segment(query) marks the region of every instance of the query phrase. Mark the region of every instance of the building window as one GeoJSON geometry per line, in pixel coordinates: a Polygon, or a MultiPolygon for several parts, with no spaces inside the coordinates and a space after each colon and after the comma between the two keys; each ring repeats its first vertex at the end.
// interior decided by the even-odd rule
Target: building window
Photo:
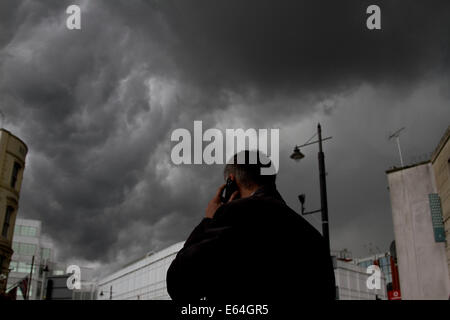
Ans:
{"type": "MultiPolygon", "coordinates": [[[[31,263],[22,262],[18,262],[17,268],[17,272],[22,273],[30,273],[31,271],[31,263]]],[[[36,273],[36,265],[34,265],[33,268],[33,273],[36,273]]]]}
{"type": "Polygon", "coordinates": [[[18,254],[26,256],[31,256],[36,254],[36,251],[37,247],[35,244],[25,243],[13,242],[13,246],[14,254],[18,254]]]}
{"type": "Polygon", "coordinates": [[[14,234],[20,236],[36,237],[37,235],[37,228],[30,226],[16,225],[15,228],[14,234]]]}
{"type": "Polygon", "coordinates": [[[34,237],[36,237],[37,233],[37,229],[34,227],[29,226],[28,228],[27,226],[27,236],[34,237]]]}
{"type": "Polygon", "coordinates": [[[7,238],[10,224],[10,220],[12,215],[14,211],[14,208],[11,206],[7,206],[5,217],[5,220],[3,225],[2,234],[3,237],[7,238]]]}
{"type": "Polygon", "coordinates": [[[45,260],[46,259],[50,259],[51,251],[51,249],[49,248],[42,248],[41,251],[41,258],[45,260]]]}
{"type": "Polygon", "coordinates": [[[22,255],[30,256],[35,255],[36,251],[36,245],[32,244],[25,243],[21,243],[20,246],[20,250],[19,250],[22,255]]]}
{"type": "Polygon", "coordinates": [[[35,237],[37,232],[35,227],[27,226],[21,226],[21,231],[20,233],[22,236],[35,237]]]}
{"type": "Polygon", "coordinates": [[[16,186],[17,181],[20,169],[22,168],[20,164],[16,162],[14,162],[13,171],[12,169],[11,186],[13,188],[17,187],[16,186]]]}

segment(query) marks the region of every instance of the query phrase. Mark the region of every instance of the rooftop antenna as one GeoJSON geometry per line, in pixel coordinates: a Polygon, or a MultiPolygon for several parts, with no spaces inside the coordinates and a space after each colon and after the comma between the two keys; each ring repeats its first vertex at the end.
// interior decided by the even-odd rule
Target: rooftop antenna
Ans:
{"type": "Polygon", "coordinates": [[[400,144],[399,135],[400,137],[400,132],[406,128],[404,127],[402,127],[402,128],[396,131],[392,134],[389,136],[388,140],[390,140],[394,138],[396,138],[396,140],[398,148],[400,159],[402,169],[404,166],[402,154],[400,144]]]}

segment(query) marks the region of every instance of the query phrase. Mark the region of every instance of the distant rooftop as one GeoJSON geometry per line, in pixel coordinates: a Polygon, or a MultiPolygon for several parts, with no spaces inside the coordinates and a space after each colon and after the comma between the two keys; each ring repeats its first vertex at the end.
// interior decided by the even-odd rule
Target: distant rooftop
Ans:
{"type": "Polygon", "coordinates": [[[28,152],[28,147],[26,143],[20,138],[12,133],[8,130],[4,128],[0,128],[0,132],[3,131],[12,136],[18,140],[24,145],[28,152]]]}

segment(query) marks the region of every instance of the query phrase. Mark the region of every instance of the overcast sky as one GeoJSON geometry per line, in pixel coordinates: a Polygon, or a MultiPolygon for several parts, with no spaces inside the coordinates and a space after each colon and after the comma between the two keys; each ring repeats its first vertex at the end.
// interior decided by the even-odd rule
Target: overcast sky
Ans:
{"type": "MultiPolygon", "coordinates": [[[[221,165],[174,166],[170,160],[172,130],[179,128],[193,129],[193,120],[203,120],[203,128],[280,128],[280,165],[278,184],[281,193],[291,207],[299,212],[298,193],[306,193],[306,209],[317,209],[320,204],[316,145],[301,150],[307,157],[298,163],[288,159],[295,144],[302,144],[314,134],[319,121],[326,136],[334,136],[325,145],[332,249],[349,249],[356,256],[368,255],[371,242],[374,250],[386,251],[394,237],[385,170],[399,163],[397,146],[386,138],[394,130],[405,127],[401,140],[405,162],[412,163],[432,152],[450,122],[450,52],[450,1],[444,1],[336,1],[198,0],[31,1],[1,0],[0,5],[0,108],[5,116],[4,127],[24,140],[29,148],[20,201],[19,217],[38,219],[57,249],[59,260],[97,267],[104,274],[148,252],[162,249],[186,238],[202,217],[207,203],[223,180],[221,165]],[[71,4],[79,4],[82,10],[82,30],[67,30],[65,9],[71,4]],[[381,6],[382,30],[371,31],[366,28],[366,9],[371,3],[381,6]]],[[[306,219],[320,230],[320,214],[306,219]]]]}

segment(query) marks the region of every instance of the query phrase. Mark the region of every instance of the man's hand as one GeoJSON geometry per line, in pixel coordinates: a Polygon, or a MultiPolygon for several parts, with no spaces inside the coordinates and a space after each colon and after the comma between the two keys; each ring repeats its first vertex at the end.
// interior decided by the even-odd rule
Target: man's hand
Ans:
{"type": "MultiPolygon", "coordinates": [[[[221,195],[226,185],[227,184],[223,184],[218,190],[215,195],[210,201],[206,209],[206,217],[209,218],[213,218],[214,215],[218,208],[223,204],[221,201],[221,195]]],[[[238,191],[235,191],[231,196],[228,202],[232,201],[239,193],[238,191]]]]}

